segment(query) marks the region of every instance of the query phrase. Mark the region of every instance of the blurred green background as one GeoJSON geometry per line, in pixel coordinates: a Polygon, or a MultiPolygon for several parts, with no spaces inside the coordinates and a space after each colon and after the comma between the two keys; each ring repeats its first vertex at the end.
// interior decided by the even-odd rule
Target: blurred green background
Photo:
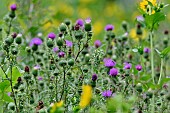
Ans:
{"type": "MultiPolygon", "coordinates": [[[[19,8],[17,12],[18,17],[20,17],[16,20],[19,22],[20,28],[17,32],[21,32],[25,34],[31,31],[32,32],[31,37],[35,37],[37,33],[41,32],[45,35],[52,31],[55,32],[60,23],[64,21],[66,18],[70,19],[74,22],[79,18],[86,19],[84,18],[90,17],[92,20],[94,35],[94,39],[102,39],[104,35],[104,28],[106,24],[113,24],[115,27],[115,32],[119,33],[122,29],[121,28],[121,24],[123,20],[127,21],[129,24],[129,28],[131,29],[135,27],[135,23],[134,21],[136,17],[136,16],[140,15],[139,11],[138,11],[137,7],[140,1],[141,0],[0,0],[0,20],[2,20],[5,15],[9,12],[9,5],[16,2],[19,8]]],[[[170,29],[170,7],[169,7],[167,8],[166,8],[165,12],[167,16],[166,20],[162,23],[160,28],[161,32],[166,29],[170,29]]],[[[170,3],[170,0],[160,0],[158,1],[162,1],[166,3],[170,3]]]]}

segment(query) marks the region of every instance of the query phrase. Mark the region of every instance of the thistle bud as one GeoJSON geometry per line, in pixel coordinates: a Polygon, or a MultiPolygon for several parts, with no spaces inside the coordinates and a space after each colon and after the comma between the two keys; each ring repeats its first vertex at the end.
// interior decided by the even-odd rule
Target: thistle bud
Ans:
{"type": "Polygon", "coordinates": [[[164,32],[165,35],[168,35],[169,33],[168,29],[167,31],[166,29],[164,32]]]}
{"type": "Polygon", "coordinates": [[[59,63],[59,65],[63,67],[67,65],[67,62],[65,60],[61,60],[59,63]]]}
{"type": "Polygon", "coordinates": [[[22,42],[22,41],[21,37],[17,37],[15,40],[15,41],[17,44],[21,44],[22,42]]]}
{"type": "Polygon", "coordinates": [[[14,17],[15,19],[15,12],[13,10],[11,13],[10,11],[9,17],[13,19],[14,17]]]}
{"type": "Polygon", "coordinates": [[[65,24],[63,23],[62,23],[59,28],[61,32],[67,31],[66,30],[67,28],[65,24]]]}
{"type": "Polygon", "coordinates": [[[11,36],[13,37],[11,38],[16,38],[17,37],[17,33],[13,33],[11,36]]]}
{"type": "Polygon", "coordinates": [[[70,59],[68,62],[69,67],[70,66],[73,66],[74,64],[74,59],[70,59]]]}
{"type": "Polygon", "coordinates": [[[35,51],[38,49],[38,45],[33,44],[35,45],[32,46],[32,50],[35,51]]]}
{"type": "Polygon", "coordinates": [[[50,39],[47,41],[47,45],[50,49],[51,48],[54,46],[52,39],[50,39]]]}
{"type": "Polygon", "coordinates": [[[122,27],[126,32],[127,30],[127,23],[128,22],[124,21],[122,23],[122,27]]]}
{"type": "Polygon", "coordinates": [[[31,48],[30,47],[26,47],[26,52],[29,53],[31,52],[31,48]]]}
{"type": "Polygon", "coordinates": [[[81,31],[76,31],[75,33],[75,37],[77,40],[81,40],[83,37],[83,32],[81,31]]]}
{"type": "Polygon", "coordinates": [[[63,46],[63,42],[64,43],[62,39],[61,38],[57,40],[57,45],[59,46],[63,46]]]}
{"type": "Polygon", "coordinates": [[[85,26],[85,31],[89,32],[90,31],[92,30],[92,25],[90,23],[86,23],[85,26]]]}
{"type": "Polygon", "coordinates": [[[25,66],[25,72],[29,73],[30,70],[28,66],[25,66]]]}
{"type": "Polygon", "coordinates": [[[11,45],[13,43],[14,39],[10,37],[6,39],[5,38],[5,42],[7,45],[11,45]]]}
{"type": "Polygon", "coordinates": [[[71,23],[72,22],[68,19],[67,18],[64,22],[68,27],[71,23]]]}
{"type": "Polygon", "coordinates": [[[136,90],[141,93],[142,91],[142,87],[141,83],[138,83],[136,86],[136,90]]]}
{"type": "Polygon", "coordinates": [[[14,112],[15,108],[15,104],[12,102],[11,101],[8,105],[8,109],[11,110],[13,110],[14,112]]]}
{"type": "Polygon", "coordinates": [[[17,55],[18,51],[16,48],[13,48],[11,52],[13,55],[17,55]]]}

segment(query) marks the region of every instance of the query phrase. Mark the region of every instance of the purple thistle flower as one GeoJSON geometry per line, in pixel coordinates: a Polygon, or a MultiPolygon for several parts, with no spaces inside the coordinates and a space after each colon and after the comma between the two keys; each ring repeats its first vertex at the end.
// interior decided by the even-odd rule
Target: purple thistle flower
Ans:
{"type": "Polygon", "coordinates": [[[53,47],[53,52],[58,52],[59,50],[58,46],[57,48],[56,46],[54,49],[53,47]]]}
{"type": "Polygon", "coordinates": [[[114,26],[110,24],[109,24],[105,26],[105,30],[108,31],[112,31],[114,28],[114,26]]]}
{"type": "Polygon", "coordinates": [[[53,39],[57,38],[56,37],[56,34],[55,34],[52,32],[48,34],[48,38],[53,39]]]}
{"type": "Polygon", "coordinates": [[[144,17],[141,15],[136,17],[137,21],[144,21],[144,17]]]}
{"type": "Polygon", "coordinates": [[[82,19],[78,19],[76,22],[76,24],[82,27],[84,26],[84,21],[82,19]]]}
{"type": "Polygon", "coordinates": [[[36,65],[35,67],[34,65],[34,70],[39,70],[40,69],[40,65],[36,65]]]}
{"type": "Polygon", "coordinates": [[[110,90],[106,90],[102,92],[102,96],[105,97],[111,97],[112,95],[112,91],[110,90]]]}
{"type": "Polygon", "coordinates": [[[164,89],[168,89],[168,84],[164,84],[163,87],[164,89]]]}
{"type": "Polygon", "coordinates": [[[110,68],[109,74],[110,76],[114,76],[118,75],[118,69],[114,68],[112,68],[111,70],[110,68]]]}
{"type": "Polygon", "coordinates": [[[8,92],[7,95],[10,96],[11,94],[11,92],[8,92]]]}
{"type": "Polygon", "coordinates": [[[42,76],[38,76],[37,78],[39,81],[43,80],[43,77],[42,76]]]}
{"type": "Polygon", "coordinates": [[[42,44],[43,43],[41,39],[39,38],[34,38],[30,41],[29,46],[32,47],[33,45],[37,45],[37,46],[42,44]]]}
{"type": "Polygon", "coordinates": [[[104,60],[104,65],[109,68],[111,68],[116,65],[116,62],[109,58],[104,58],[103,62],[104,60]]]}
{"type": "Polygon", "coordinates": [[[91,19],[90,18],[86,18],[88,19],[85,19],[85,21],[87,24],[91,23],[91,19]]]}
{"type": "Polygon", "coordinates": [[[133,64],[129,63],[125,62],[124,65],[124,69],[131,69],[132,65],[133,64]]]}
{"type": "Polygon", "coordinates": [[[128,32],[127,32],[123,34],[123,37],[128,37],[129,33],[128,35],[128,32]]]}
{"type": "Polygon", "coordinates": [[[139,71],[143,70],[142,69],[142,66],[138,64],[138,65],[135,66],[135,68],[139,71]]]}
{"type": "Polygon", "coordinates": [[[58,53],[58,55],[60,58],[65,56],[65,53],[61,51],[61,52],[58,53]]]}
{"type": "Polygon", "coordinates": [[[17,9],[17,5],[16,4],[12,4],[10,7],[11,10],[14,11],[17,9]]]}
{"type": "Polygon", "coordinates": [[[101,44],[100,40],[96,40],[94,43],[95,47],[97,48],[101,46],[101,44]]]}
{"type": "Polygon", "coordinates": [[[66,46],[68,47],[72,47],[73,43],[71,41],[67,40],[65,40],[66,46]]]}
{"type": "Polygon", "coordinates": [[[146,47],[145,47],[143,51],[146,53],[150,53],[150,49],[146,47]]]}
{"type": "Polygon", "coordinates": [[[97,74],[93,74],[92,77],[92,81],[96,81],[98,77],[97,78],[97,74]]]}

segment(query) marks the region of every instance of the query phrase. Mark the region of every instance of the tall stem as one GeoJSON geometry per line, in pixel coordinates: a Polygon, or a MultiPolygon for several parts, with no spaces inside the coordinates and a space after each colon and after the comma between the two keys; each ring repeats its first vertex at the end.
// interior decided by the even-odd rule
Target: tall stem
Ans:
{"type": "Polygon", "coordinates": [[[151,30],[150,35],[150,39],[151,53],[151,70],[153,82],[153,84],[155,84],[154,75],[155,77],[154,70],[154,55],[153,42],[153,35],[151,30]]]}
{"type": "MultiPolygon", "coordinates": [[[[154,55],[153,42],[153,35],[151,30],[150,32],[150,39],[151,53],[151,70],[153,82],[153,84],[155,84],[154,75],[155,77],[154,70],[154,55]]],[[[151,113],[155,113],[155,96],[153,92],[152,102],[152,106],[151,113]]]]}
{"type": "Polygon", "coordinates": [[[13,88],[12,79],[12,64],[10,64],[10,73],[11,77],[10,82],[11,90],[13,95],[14,103],[16,108],[16,112],[19,113],[19,110],[17,104],[15,93],[13,88]]]}
{"type": "Polygon", "coordinates": [[[66,72],[63,67],[64,73],[63,84],[62,89],[60,101],[62,100],[62,96],[64,95],[65,89],[65,82],[66,76],[66,72]]]}
{"type": "Polygon", "coordinates": [[[55,85],[56,95],[56,102],[58,102],[58,91],[57,87],[58,89],[57,84],[58,80],[57,82],[57,76],[54,78],[56,79],[55,83],[56,87],[55,85]]]}
{"type": "Polygon", "coordinates": [[[161,58],[161,67],[160,74],[158,82],[158,86],[160,84],[163,72],[163,65],[164,61],[163,60],[165,59],[161,58]]]}

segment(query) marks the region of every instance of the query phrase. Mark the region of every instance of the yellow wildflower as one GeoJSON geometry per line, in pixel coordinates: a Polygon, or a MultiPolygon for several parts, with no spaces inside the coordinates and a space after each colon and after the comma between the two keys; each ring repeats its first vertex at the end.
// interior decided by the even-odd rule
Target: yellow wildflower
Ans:
{"type": "Polygon", "coordinates": [[[80,7],[79,9],[78,7],[78,13],[79,17],[84,18],[92,17],[91,16],[91,12],[88,8],[84,8],[80,7]]]}
{"type": "Polygon", "coordinates": [[[52,105],[52,109],[51,107],[50,113],[54,113],[58,110],[57,109],[63,106],[63,101],[62,100],[58,102],[57,102],[52,105]]]}
{"type": "MultiPolygon", "coordinates": [[[[144,1],[140,2],[140,7],[143,11],[147,12],[147,9],[148,7],[150,1],[154,7],[155,6],[158,4],[156,4],[156,0],[142,0],[144,1]],[[148,3],[148,1],[149,1],[149,2],[148,3]]],[[[152,14],[156,13],[154,12],[156,11],[152,10],[152,14]]]]}
{"type": "Polygon", "coordinates": [[[86,3],[85,4],[91,3],[97,1],[95,0],[80,0],[80,3],[82,4],[86,3]]]}
{"type": "Polygon", "coordinates": [[[93,26],[94,32],[94,34],[98,34],[103,30],[104,24],[103,26],[103,21],[101,20],[97,21],[96,21],[93,26]]]}
{"type": "Polygon", "coordinates": [[[82,88],[83,91],[81,96],[80,103],[79,104],[80,108],[84,108],[90,103],[92,96],[92,87],[88,85],[83,85],[82,88]]]}
{"type": "Polygon", "coordinates": [[[141,1],[143,2],[140,2],[140,8],[145,11],[146,11],[148,4],[149,3],[145,0],[141,1]]]}
{"type": "Polygon", "coordinates": [[[129,34],[131,39],[132,38],[134,41],[139,41],[140,37],[142,39],[146,38],[146,32],[147,31],[143,30],[143,34],[141,35],[137,35],[135,27],[133,30],[132,28],[129,34]]]}

